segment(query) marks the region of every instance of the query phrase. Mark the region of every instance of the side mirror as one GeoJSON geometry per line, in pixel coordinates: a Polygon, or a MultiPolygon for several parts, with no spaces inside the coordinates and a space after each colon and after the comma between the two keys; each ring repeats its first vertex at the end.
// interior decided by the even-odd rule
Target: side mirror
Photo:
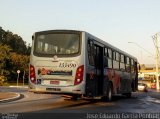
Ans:
{"type": "Polygon", "coordinates": [[[32,41],[34,39],[34,35],[32,35],[32,41]]]}
{"type": "Polygon", "coordinates": [[[138,70],[141,70],[141,67],[139,63],[138,68],[138,70]]]}

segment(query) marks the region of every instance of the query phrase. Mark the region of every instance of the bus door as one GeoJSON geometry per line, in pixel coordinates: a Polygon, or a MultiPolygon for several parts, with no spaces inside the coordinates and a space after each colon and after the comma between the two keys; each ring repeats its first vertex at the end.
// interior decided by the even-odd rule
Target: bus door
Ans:
{"type": "Polygon", "coordinates": [[[102,90],[103,86],[102,84],[103,82],[103,48],[97,45],[94,45],[93,41],[89,39],[87,47],[88,51],[88,60],[89,64],[87,68],[86,85],[86,95],[90,97],[92,97],[97,96],[102,94],[103,88],[102,90]]]}
{"type": "Polygon", "coordinates": [[[104,54],[103,51],[103,47],[96,45],[95,46],[95,61],[96,75],[96,86],[97,90],[96,88],[97,94],[98,95],[102,95],[103,93],[103,83],[104,75],[103,74],[104,70],[103,55],[104,54]]]}
{"type": "Polygon", "coordinates": [[[138,65],[136,61],[134,65],[135,74],[136,72],[135,81],[135,89],[137,92],[138,88],[138,69],[140,70],[140,66],[139,68],[136,66],[138,65]]]}

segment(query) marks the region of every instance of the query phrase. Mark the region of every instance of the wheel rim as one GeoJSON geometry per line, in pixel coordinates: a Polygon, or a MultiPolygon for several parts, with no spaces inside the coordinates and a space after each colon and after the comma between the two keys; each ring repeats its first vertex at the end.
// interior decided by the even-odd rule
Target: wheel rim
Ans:
{"type": "Polygon", "coordinates": [[[112,93],[111,88],[109,89],[108,100],[111,101],[112,97],[112,93]]]}

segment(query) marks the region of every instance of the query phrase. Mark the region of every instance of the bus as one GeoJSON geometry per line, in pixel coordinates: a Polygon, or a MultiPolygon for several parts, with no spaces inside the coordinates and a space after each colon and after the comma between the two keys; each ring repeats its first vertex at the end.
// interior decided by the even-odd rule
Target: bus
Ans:
{"type": "Polygon", "coordinates": [[[97,98],[99,97],[109,101],[111,101],[113,95],[120,94],[131,97],[132,92],[137,90],[138,78],[137,58],[136,58],[125,52],[96,37],[87,32],[83,31],[71,30],[49,30],[45,31],[35,32],[32,38],[32,46],[30,58],[29,81],[29,90],[33,92],[55,93],[62,94],[70,96],[74,99],[81,97],[92,98],[97,98]]]}

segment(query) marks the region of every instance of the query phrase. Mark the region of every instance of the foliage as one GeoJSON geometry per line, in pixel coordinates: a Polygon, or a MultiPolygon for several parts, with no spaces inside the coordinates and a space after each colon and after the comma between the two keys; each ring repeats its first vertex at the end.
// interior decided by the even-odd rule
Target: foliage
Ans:
{"type": "Polygon", "coordinates": [[[7,64],[10,58],[10,54],[9,56],[11,49],[10,47],[6,45],[0,44],[0,55],[1,53],[0,58],[0,75],[9,75],[9,73],[7,69],[7,65],[9,64],[7,64]]]}
{"type": "Polygon", "coordinates": [[[3,85],[7,80],[8,79],[4,76],[0,76],[0,86],[4,86],[3,85]]]}
{"type": "Polygon", "coordinates": [[[31,47],[29,43],[27,46],[25,41],[23,41],[23,39],[21,37],[16,34],[13,34],[13,33],[9,31],[5,31],[2,29],[0,29],[0,43],[5,44],[11,47],[12,51],[17,53],[20,54],[24,54],[29,55],[30,53],[30,49],[31,47]]]}
{"type": "MultiPolygon", "coordinates": [[[[11,33],[13,32],[3,30],[0,26],[0,76],[4,76],[7,77],[8,80],[16,81],[17,73],[16,71],[19,70],[21,70],[20,77],[23,77],[23,72],[25,72],[25,77],[27,77],[28,73],[28,69],[29,57],[31,48],[30,44],[26,45],[26,43],[21,37],[16,34],[11,33]]],[[[26,79],[27,81],[27,78],[26,79]]]]}

